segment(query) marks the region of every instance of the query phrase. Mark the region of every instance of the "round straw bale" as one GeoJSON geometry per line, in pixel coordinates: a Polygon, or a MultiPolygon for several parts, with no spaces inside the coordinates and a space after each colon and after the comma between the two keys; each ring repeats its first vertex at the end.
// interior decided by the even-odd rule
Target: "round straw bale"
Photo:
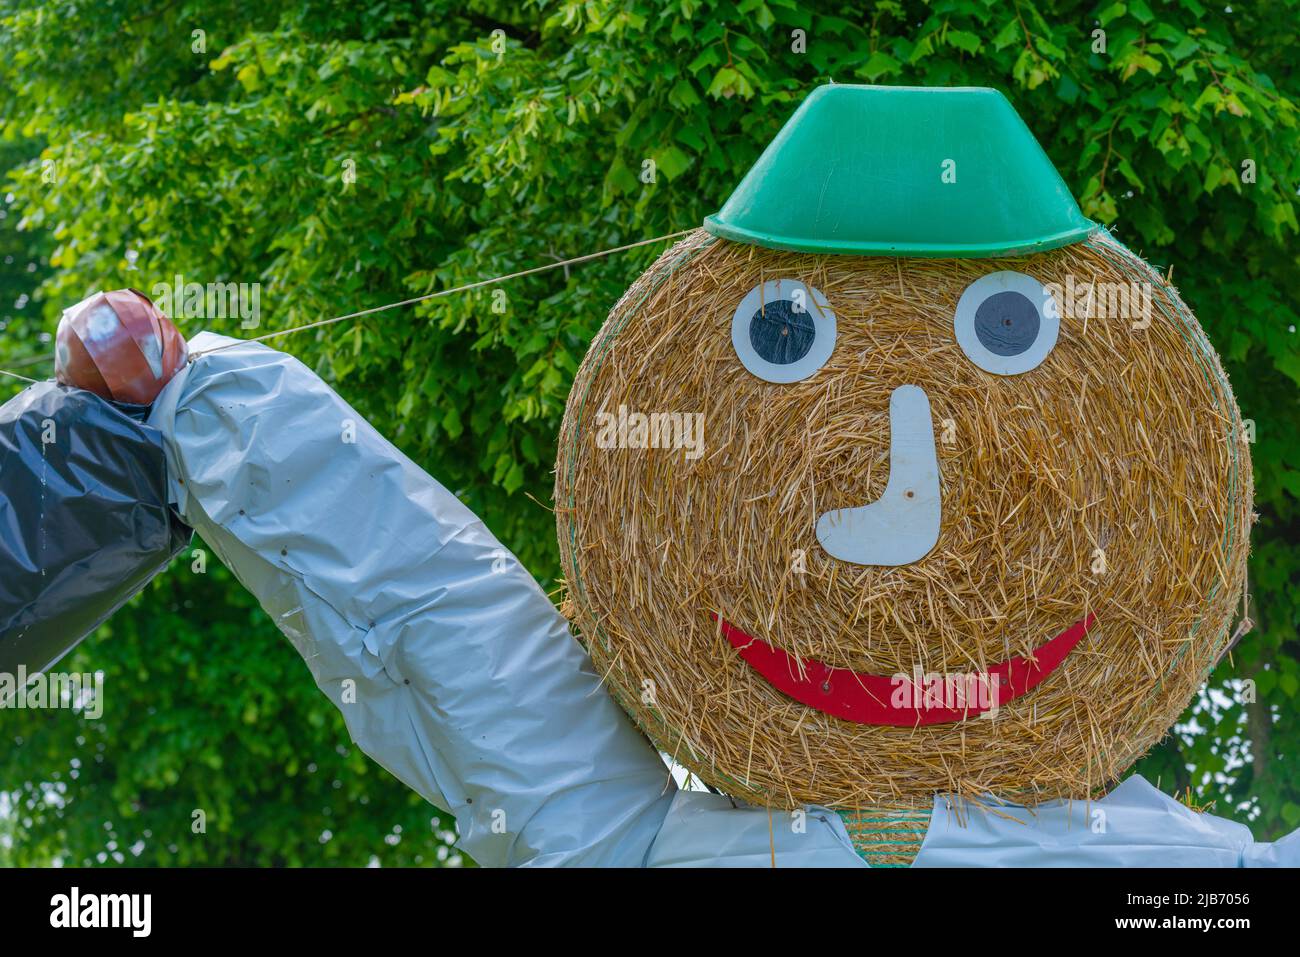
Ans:
{"type": "Polygon", "coordinates": [[[560,435],[555,491],[558,536],[573,622],[613,694],[658,747],[713,786],[752,801],[784,808],[810,802],[848,810],[928,808],[935,793],[994,794],[1028,803],[1100,794],[1167,732],[1219,659],[1243,587],[1252,501],[1251,467],[1240,415],[1217,357],[1178,293],[1139,258],[1101,230],[1083,243],[1015,259],[915,259],[793,254],[717,239],[700,230],[673,246],[624,294],[595,340],[576,377],[560,435]],[[785,696],[740,657],[715,616],[794,656],[873,675],[978,674],[1014,656],[1023,657],[1089,614],[1097,621],[1061,665],[1035,688],[984,716],[921,726],[885,726],[844,720],[785,696]],[[937,545],[920,560],[896,567],[859,565],[829,557],[814,534],[819,514],[876,501],[890,476],[890,393],[903,384],[923,387],[932,409],[941,485],[941,530],[937,545]],[[1104,316],[1106,302],[1063,304],[1058,342],[1042,364],[1020,375],[996,376],[974,365],[954,338],[954,309],[965,287],[998,269],[1018,271],[1060,288],[1149,289],[1149,316],[1104,316]],[[824,366],[803,381],[774,385],[746,371],[732,346],[732,316],[750,289],[776,278],[797,279],[823,293],[837,319],[835,348],[824,366]],[[704,440],[699,450],[599,441],[600,413],[616,414],[700,413],[704,440]]]}

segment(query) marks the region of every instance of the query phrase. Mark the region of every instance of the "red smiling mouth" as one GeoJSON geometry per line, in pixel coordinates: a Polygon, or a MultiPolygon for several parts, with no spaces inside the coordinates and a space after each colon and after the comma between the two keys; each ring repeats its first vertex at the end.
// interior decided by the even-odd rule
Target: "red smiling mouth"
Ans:
{"type": "Polygon", "coordinates": [[[978,690],[969,684],[958,707],[949,705],[950,694],[931,692],[932,685],[923,680],[919,688],[913,676],[886,676],[866,674],[847,669],[831,667],[815,659],[799,659],[761,639],[754,638],[723,619],[721,623],[722,632],[743,658],[775,688],[805,705],[852,722],[875,725],[912,726],[956,722],[1003,705],[1033,689],[1055,670],[1095,623],[1096,615],[1090,614],[1036,649],[1030,658],[1014,657],[976,675],[963,676],[976,683],[983,682],[984,694],[969,693],[978,690]]]}

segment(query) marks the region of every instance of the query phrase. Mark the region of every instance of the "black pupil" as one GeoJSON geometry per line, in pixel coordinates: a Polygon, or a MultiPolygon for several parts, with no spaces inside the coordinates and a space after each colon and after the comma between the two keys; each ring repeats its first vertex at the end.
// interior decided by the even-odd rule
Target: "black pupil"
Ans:
{"type": "Polygon", "coordinates": [[[766,304],[752,316],[750,327],[750,341],[755,352],[766,361],[778,365],[791,364],[803,358],[809,351],[815,339],[815,328],[808,310],[796,311],[794,303],[789,300],[778,300],[766,304]]]}
{"type": "Polygon", "coordinates": [[[1038,337],[1041,320],[1038,311],[1028,297],[1019,292],[1005,291],[990,296],[977,308],[974,323],[974,330],[981,344],[992,353],[1001,356],[1017,356],[1027,351],[1038,337]]]}

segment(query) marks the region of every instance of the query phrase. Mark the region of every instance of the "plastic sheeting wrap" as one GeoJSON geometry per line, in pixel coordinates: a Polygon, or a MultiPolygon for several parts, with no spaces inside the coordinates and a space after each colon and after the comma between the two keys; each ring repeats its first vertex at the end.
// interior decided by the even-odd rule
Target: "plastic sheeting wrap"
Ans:
{"type": "MultiPolygon", "coordinates": [[[[295,644],[322,690],[338,705],[358,746],[427,799],[456,816],[463,848],[481,864],[644,864],[677,795],[662,761],[605,693],[566,624],[526,571],[458,500],[393,447],[314,374],[290,357],[251,343],[204,356],[179,375],[157,400],[151,420],[166,436],[176,504],[295,644]]],[[[195,352],[235,341],[203,333],[191,343],[195,352]]],[[[763,816],[762,847],[770,845],[763,816]]]]}
{"type": "Polygon", "coordinates": [[[1135,774],[1103,798],[1095,801],[1051,802],[1032,809],[989,799],[990,810],[946,797],[937,798],[925,840],[913,867],[1187,867],[1300,866],[1300,830],[1274,843],[1255,843],[1247,826],[1185,807],[1135,774]]]}
{"type": "MultiPolygon", "coordinates": [[[[482,865],[623,865],[678,863],[691,854],[708,863],[769,861],[771,843],[767,812],[744,808],[707,828],[667,829],[688,839],[655,846],[666,820],[699,819],[688,811],[711,805],[712,796],[677,792],[662,761],[605,692],[563,618],[520,564],[454,496],[405,457],[299,361],[260,345],[241,343],[195,360],[159,396],[150,420],[164,433],[177,506],[294,643],[320,687],[341,710],[353,738],[364,751],[436,806],[455,814],[463,848],[482,865]]],[[[852,863],[857,860],[841,823],[822,814],[799,837],[804,862],[852,863]]],[[[190,344],[194,353],[237,341],[203,333],[190,344]]]]}
{"type": "Polygon", "coordinates": [[[697,792],[679,792],[645,863],[654,867],[868,867],[865,861],[858,856],[839,816],[825,808],[807,807],[795,817],[789,810],[754,807],[723,795],[697,792]]]}
{"type": "MultiPolygon", "coordinates": [[[[194,352],[230,345],[187,366],[159,397],[149,421],[163,433],[174,502],[296,646],[322,690],[338,705],[358,746],[410,787],[456,818],[463,848],[482,865],[772,866],[864,866],[837,814],[809,807],[795,828],[789,813],[756,808],[720,795],[677,791],[658,755],[611,700],[560,615],[520,564],[454,496],[398,451],[301,362],[265,347],[202,333],[190,345],[194,352]]],[[[1271,845],[1253,845],[1246,827],[1188,810],[1135,777],[1101,801],[1050,804],[1030,811],[1002,804],[1000,816],[938,799],[916,866],[1107,866],[1279,864],[1300,862],[1300,842],[1295,835],[1271,845]]]]}
{"type": "Polygon", "coordinates": [[[31,386],[0,407],[0,673],[15,675],[20,667],[31,673],[47,669],[139,590],[187,544],[191,534],[169,509],[164,455],[159,433],[143,423],[144,409],[113,404],[89,392],[44,382],[31,386]]]}

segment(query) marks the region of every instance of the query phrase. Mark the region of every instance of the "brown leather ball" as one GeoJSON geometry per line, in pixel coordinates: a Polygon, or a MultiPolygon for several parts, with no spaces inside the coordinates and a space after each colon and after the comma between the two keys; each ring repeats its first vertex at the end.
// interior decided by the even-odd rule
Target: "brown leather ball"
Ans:
{"type": "Polygon", "coordinates": [[[170,320],[159,311],[148,297],[135,289],[121,289],[92,295],[66,310],[61,318],[56,335],[56,378],[58,382],[90,391],[106,399],[140,405],[149,405],[187,360],[187,346],[184,338],[170,320]]]}

